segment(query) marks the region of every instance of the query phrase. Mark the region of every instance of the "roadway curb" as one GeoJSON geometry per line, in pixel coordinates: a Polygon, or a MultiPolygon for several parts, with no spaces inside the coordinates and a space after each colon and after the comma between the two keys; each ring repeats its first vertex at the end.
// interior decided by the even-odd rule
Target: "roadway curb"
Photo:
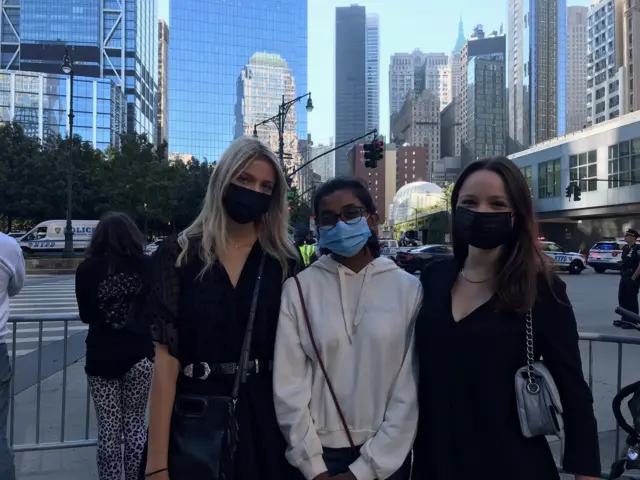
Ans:
{"type": "Polygon", "coordinates": [[[58,270],[52,269],[27,269],[25,273],[29,276],[41,276],[64,275],[75,275],[76,269],[62,269],[58,270]]]}

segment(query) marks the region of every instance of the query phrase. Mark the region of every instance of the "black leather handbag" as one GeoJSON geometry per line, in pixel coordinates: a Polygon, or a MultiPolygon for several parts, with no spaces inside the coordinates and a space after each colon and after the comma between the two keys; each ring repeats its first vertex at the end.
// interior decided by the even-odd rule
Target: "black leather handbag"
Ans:
{"type": "Polygon", "coordinates": [[[253,294],[250,312],[244,337],[241,354],[232,391],[230,396],[176,395],[170,428],[168,459],[169,477],[173,480],[232,480],[234,476],[234,457],[240,433],[236,419],[236,406],[241,383],[245,383],[249,365],[250,348],[265,260],[263,253],[253,294]]]}

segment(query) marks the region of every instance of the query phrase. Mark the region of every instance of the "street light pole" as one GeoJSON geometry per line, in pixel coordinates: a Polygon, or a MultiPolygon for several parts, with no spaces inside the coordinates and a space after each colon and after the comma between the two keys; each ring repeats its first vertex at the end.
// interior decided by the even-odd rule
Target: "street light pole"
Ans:
{"type": "Polygon", "coordinates": [[[68,133],[69,147],[67,173],[67,200],[66,223],[64,233],[65,241],[63,255],[65,257],[71,257],[74,255],[72,218],[72,205],[73,161],[73,135],[74,113],[73,109],[74,77],[73,63],[68,54],[68,49],[65,49],[65,54],[63,58],[63,62],[61,68],[62,72],[70,76],[70,87],[69,92],[70,104],[68,117],[69,119],[69,135],[68,133]]]}
{"type": "Polygon", "coordinates": [[[258,136],[257,127],[270,122],[274,123],[278,132],[278,142],[279,146],[278,151],[278,155],[281,167],[289,182],[291,176],[287,175],[286,168],[284,161],[284,134],[286,123],[286,118],[291,107],[299,101],[307,97],[306,111],[310,112],[314,109],[311,97],[311,91],[289,101],[285,101],[285,96],[282,94],[282,102],[279,106],[277,114],[267,119],[255,124],[253,130],[253,136],[257,138],[258,136]]]}

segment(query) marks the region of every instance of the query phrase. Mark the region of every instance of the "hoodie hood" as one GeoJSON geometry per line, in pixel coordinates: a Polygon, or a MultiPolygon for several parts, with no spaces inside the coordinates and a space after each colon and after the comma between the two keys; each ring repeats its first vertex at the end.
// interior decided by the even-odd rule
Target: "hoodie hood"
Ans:
{"type": "Polygon", "coordinates": [[[324,255],[308,268],[317,268],[337,276],[339,285],[340,299],[345,329],[350,342],[352,342],[352,336],[362,319],[366,302],[366,290],[371,278],[400,268],[393,261],[385,257],[381,257],[377,258],[357,273],[333,259],[331,255],[324,255]],[[351,315],[354,310],[354,302],[355,304],[355,314],[351,315]]]}

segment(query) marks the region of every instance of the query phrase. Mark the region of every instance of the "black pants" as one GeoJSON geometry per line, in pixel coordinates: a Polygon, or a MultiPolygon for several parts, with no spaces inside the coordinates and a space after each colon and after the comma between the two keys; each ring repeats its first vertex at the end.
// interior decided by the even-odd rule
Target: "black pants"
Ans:
{"type": "MultiPolygon", "coordinates": [[[[630,275],[623,274],[620,279],[618,295],[618,302],[620,307],[637,314],[640,313],[639,310],[638,296],[640,289],[640,281],[636,280],[632,280],[630,275]]],[[[632,321],[629,319],[623,319],[626,321],[632,321]]]]}

